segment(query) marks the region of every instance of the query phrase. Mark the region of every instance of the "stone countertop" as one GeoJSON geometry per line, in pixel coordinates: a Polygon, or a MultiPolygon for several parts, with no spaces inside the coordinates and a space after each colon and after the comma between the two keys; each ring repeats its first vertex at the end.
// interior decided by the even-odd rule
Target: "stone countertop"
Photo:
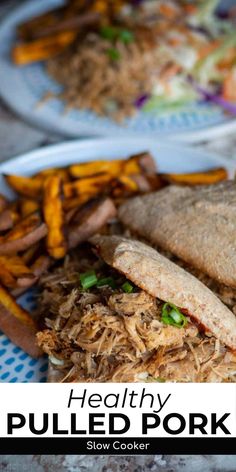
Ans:
{"type": "MultiPolygon", "coordinates": [[[[92,469],[96,472],[187,472],[200,472],[236,472],[236,456],[213,456],[209,455],[189,456],[132,456],[128,457],[100,456],[46,456],[42,455],[38,456],[1,456],[0,457],[0,472],[51,472],[59,470],[62,472],[88,472],[92,469]]],[[[22,153],[50,144],[61,142],[63,138],[30,126],[10,111],[0,99],[0,162],[22,153]]],[[[197,145],[197,147],[215,152],[236,162],[236,135],[232,135],[209,142],[205,142],[197,145]]],[[[0,17],[12,8],[17,2],[14,0],[2,0],[0,7],[0,17]]]]}
{"type": "Polygon", "coordinates": [[[67,472],[89,472],[93,469],[93,472],[190,472],[235,472],[236,468],[236,456],[220,456],[204,455],[192,456],[188,455],[182,456],[171,455],[167,456],[132,456],[128,457],[122,456],[67,456],[60,455],[54,456],[37,455],[35,456],[0,456],[0,471],[3,472],[67,472]]]}
{"type": "MultiPolygon", "coordinates": [[[[4,104],[0,98],[0,161],[5,160],[17,155],[48,144],[57,143],[61,141],[65,141],[65,138],[48,133],[38,128],[34,128],[11,112],[4,104]]],[[[195,147],[208,150],[235,161],[236,163],[236,133],[229,135],[195,145],[195,147]]],[[[0,5],[0,21],[14,6],[18,4],[20,0],[1,0],[0,5]]]]}

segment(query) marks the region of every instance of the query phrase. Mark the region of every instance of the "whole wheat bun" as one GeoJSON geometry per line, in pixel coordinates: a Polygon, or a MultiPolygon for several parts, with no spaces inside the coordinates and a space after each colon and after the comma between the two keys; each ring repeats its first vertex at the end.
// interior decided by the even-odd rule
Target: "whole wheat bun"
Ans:
{"type": "Polygon", "coordinates": [[[124,225],[147,240],[163,249],[171,252],[190,265],[207,274],[218,282],[236,288],[236,181],[226,181],[213,185],[190,187],[184,187],[172,185],[157,192],[129,199],[119,208],[118,216],[124,225]]]}
{"type": "Polygon", "coordinates": [[[163,301],[172,303],[186,312],[208,331],[232,349],[236,349],[236,317],[205,285],[192,275],[163,256],[154,249],[138,241],[124,238],[119,236],[110,236],[96,235],[90,240],[106,263],[114,268],[123,274],[136,285],[154,297],[158,298],[163,301]]]}

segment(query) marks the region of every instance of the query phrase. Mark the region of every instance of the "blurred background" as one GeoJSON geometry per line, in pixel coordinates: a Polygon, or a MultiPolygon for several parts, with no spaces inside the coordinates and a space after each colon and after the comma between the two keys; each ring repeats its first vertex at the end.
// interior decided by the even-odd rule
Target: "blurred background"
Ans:
{"type": "MultiPolygon", "coordinates": [[[[78,456],[0,456],[0,471],[10,472],[22,472],[26,471],[41,472],[45,471],[52,472],[55,470],[62,472],[89,472],[91,469],[94,472],[144,472],[148,471],[155,472],[190,472],[236,472],[236,456],[216,456],[204,455],[202,456],[155,456],[147,457],[143,456],[131,457],[116,457],[96,456],[92,457],[78,456]]],[[[0,161],[2,161],[24,152],[53,143],[57,143],[65,139],[63,137],[49,131],[43,131],[36,127],[31,126],[12,112],[0,98],[0,161]]],[[[206,140],[194,145],[201,149],[208,149],[216,152],[230,159],[236,159],[236,137],[235,133],[210,140],[206,140]]],[[[17,5],[24,2],[21,0],[1,0],[0,5],[0,22],[17,5]]],[[[230,0],[222,0],[219,6],[223,11],[234,4],[236,5],[236,1],[230,0]]]]}
{"type": "MultiPolygon", "coordinates": [[[[29,65],[29,70],[18,66],[13,69],[13,65],[5,64],[9,68],[4,71],[4,91],[5,89],[4,102],[0,98],[0,160],[4,160],[16,155],[47,144],[63,141],[69,136],[64,136],[54,130],[42,127],[36,122],[33,127],[28,123],[32,122],[33,108],[30,103],[27,105],[28,109],[25,113],[24,119],[19,119],[19,114],[13,113],[6,104],[11,102],[11,108],[16,109],[25,106],[20,101],[19,96],[21,92],[12,89],[11,82],[17,84],[17,78],[22,74],[23,79],[29,83],[29,80],[35,80],[34,93],[37,85],[38,88],[37,93],[39,94],[45,80],[37,64],[32,64],[32,71],[29,65]],[[6,86],[8,76],[11,79],[9,85],[10,90],[6,91],[6,86]]],[[[194,145],[202,149],[207,149],[234,160],[236,156],[235,146],[236,142],[234,127],[230,133],[218,132],[218,127],[216,132],[208,135],[207,128],[208,121],[210,129],[212,123],[220,126],[226,124],[229,130],[228,124],[230,120],[230,127],[234,117],[232,114],[224,113],[220,107],[215,107],[211,102],[211,109],[217,111],[211,111],[209,119],[209,110],[204,108],[204,116],[202,117],[201,128],[204,132],[202,138],[195,139],[194,145]]],[[[164,109],[165,115],[153,118],[154,114],[152,112],[151,118],[139,119],[133,118],[131,122],[131,128],[137,129],[139,134],[145,132],[145,128],[156,126],[157,121],[162,125],[162,121],[170,122],[164,109]]],[[[0,5],[0,19],[3,26],[8,14],[13,13],[15,8],[25,4],[16,0],[1,0],[0,5]]],[[[77,125],[74,121],[75,113],[70,114],[68,120],[62,112],[58,120],[58,114],[51,115],[58,127],[60,121],[69,126],[77,125]]],[[[235,1],[231,0],[225,0],[220,2],[219,7],[220,15],[224,25],[226,12],[235,5],[235,1]]],[[[110,121],[103,121],[102,126],[102,133],[107,131],[107,129],[117,135],[118,128],[112,127],[110,121]]],[[[85,115],[82,113],[83,120],[90,123],[90,131],[94,130],[97,123],[91,115],[85,115]]],[[[44,121],[51,109],[42,108],[39,113],[41,119],[44,112],[44,121]]],[[[184,125],[188,117],[184,111],[181,118],[181,125],[185,130],[184,125]]],[[[217,0],[201,2],[203,6],[212,5],[217,5],[217,0]]],[[[48,9],[55,5],[55,1],[51,0],[46,3],[48,9]]],[[[33,5],[39,5],[46,2],[42,0],[34,0],[33,5]]],[[[179,116],[174,115],[172,120],[175,125],[178,120],[179,116]]],[[[178,127],[175,126],[174,133],[178,138],[178,127]]],[[[196,120],[196,126],[201,120],[197,113],[196,120]]],[[[192,122],[193,117],[190,113],[189,122],[192,122]]],[[[192,5],[200,2],[186,2],[192,5]]],[[[78,125],[79,132],[81,125],[81,119],[78,125]]],[[[140,4],[145,2],[134,2],[133,3],[140,4]]],[[[145,97],[141,96],[141,103],[145,97]]],[[[191,138],[186,141],[191,143],[191,138]]],[[[204,15],[207,17],[209,22],[209,15],[204,15]]],[[[105,120],[102,116],[99,120],[105,120]]],[[[202,38],[204,42],[204,31],[202,38]]],[[[114,50],[110,52],[117,54],[114,50]]],[[[21,83],[18,88],[21,90],[21,83]]],[[[60,61],[58,65],[60,70],[60,61]]],[[[83,137],[82,131],[80,136],[83,137]]],[[[213,79],[212,83],[215,87],[213,79]]],[[[153,132],[155,136],[155,128],[153,132]]],[[[184,136],[185,141],[187,136],[184,136]]],[[[160,132],[157,136],[161,135],[160,132]]]]}

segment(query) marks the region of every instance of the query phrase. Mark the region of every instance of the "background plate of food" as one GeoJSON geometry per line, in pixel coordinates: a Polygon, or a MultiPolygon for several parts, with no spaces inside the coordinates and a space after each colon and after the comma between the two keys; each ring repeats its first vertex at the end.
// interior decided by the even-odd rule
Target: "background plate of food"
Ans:
{"type": "Polygon", "coordinates": [[[236,73],[235,64],[236,52],[235,9],[214,14],[218,1],[212,0],[195,2],[159,1],[149,0],[138,2],[121,0],[120,2],[96,1],[89,2],[72,0],[64,2],[60,0],[31,0],[20,5],[5,18],[0,27],[0,92],[4,100],[18,113],[32,123],[69,137],[139,134],[151,136],[167,136],[175,139],[193,142],[235,130],[236,126],[236,73]]]}
{"type": "MultiPolygon", "coordinates": [[[[58,303],[66,309],[70,306],[60,299],[61,293],[54,293],[52,287],[63,286],[63,282],[55,271],[59,270],[60,274],[67,279],[64,286],[69,288],[68,296],[74,293],[73,284],[84,289],[94,286],[96,290],[103,290],[103,284],[113,285],[113,274],[100,274],[89,271],[86,262],[81,274],[81,267],[75,266],[71,273],[71,257],[67,254],[78,254],[82,244],[99,231],[109,234],[128,234],[132,218],[128,218],[127,230],[121,231],[116,221],[116,212],[119,207],[129,203],[133,197],[154,191],[159,201],[159,194],[176,184],[181,189],[194,189],[196,184],[206,184],[211,190],[212,184],[227,185],[227,177],[233,177],[233,171],[223,159],[179,145],[159,142],[155,140],[133,138],[105,139],[81,141],[52,146],[23,155],[8,161],[0,166],[1,179],[0,248],[0,327],[3,331],[0,337],[0,382],[17,382],[46,381],[48,362],[35,342],[35,333],[44,329],[40,322],[32,321],[31,316],[37,306],[49,319],[53,312],[53,303],[58,303]],[[44,296],[48,290],[47,283],[51,286],[49,297],[45,296],[38,301],[38,285],[44,288],[44,296]],[[66,267],[67,275],[63,272],[66,267]]],[[[124,277],[118,282],[127,296],[136,282],[131,276],[132,284],[124,277]]],[[[62,365],[62,360],[51,355],[50,359],[57,363],[59,369],[62,365]]],[[[49,353],[43,334],[41,341],[44,352],[49,353]]],[[[134,205],[134,227],[137,223],[137,212],[134,205]]],[[[184,316],[176,311],[175,315],[185,322],[184,316]]],[[[224,296],[232,302],[232,297],[229,293],[224,296]]],[[[173,221],[173,232],[177,226],[177,221],[173,221]]],[[[179,306],[182,302],[174,300],[174,304],[179,306]]],[[[121,211],[122,220],[127,212],[121,211]]],[[[189,277],[184,281],[185,289],[189,277]]],[[[229,316],[228,312],[220,315],[229,316]]],[[[205,284],[206,276],[202,276],[205,284]]],[[[55,305],[54,310],[60,309],[55,305]]],[[[143,230],[140,224],[141,234],[143,230]]]]}

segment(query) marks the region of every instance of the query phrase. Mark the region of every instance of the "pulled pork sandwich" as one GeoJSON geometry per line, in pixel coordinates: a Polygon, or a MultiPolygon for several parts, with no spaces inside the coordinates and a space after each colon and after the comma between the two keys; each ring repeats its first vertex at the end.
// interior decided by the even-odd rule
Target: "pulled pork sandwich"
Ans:
{"type": "Polygon", "coordinates": [[[123,224],[134,234],[162,250],[170,258],[176,263],[181,265],[196,276],[213,291],[217,294],[222,301],[236,314],[236,222],[236,183],[232,181],[225,181],[212,185],[204,185],[193,187],[179,186],[173,185],[143,197],[132,198],[120,207],[119,217],[123,224]]]}
{"type": "Polygon", "coordinates": [[[118,236],[94,236],[91,241],[92,246],[86,246],[75,254],[67,257],[63,267],[59,267],[41,280],[42,290],[40,306],[41,315],[45,317],[45,327],[37,336],[39,346],[49,355],[50,365],[48,381],[81,382],[129,382],[152,381],[201,382],[236,382],[236,319],[232,312],[205,286],[196,278],[149,246],[140,242],[118,236]]]}

